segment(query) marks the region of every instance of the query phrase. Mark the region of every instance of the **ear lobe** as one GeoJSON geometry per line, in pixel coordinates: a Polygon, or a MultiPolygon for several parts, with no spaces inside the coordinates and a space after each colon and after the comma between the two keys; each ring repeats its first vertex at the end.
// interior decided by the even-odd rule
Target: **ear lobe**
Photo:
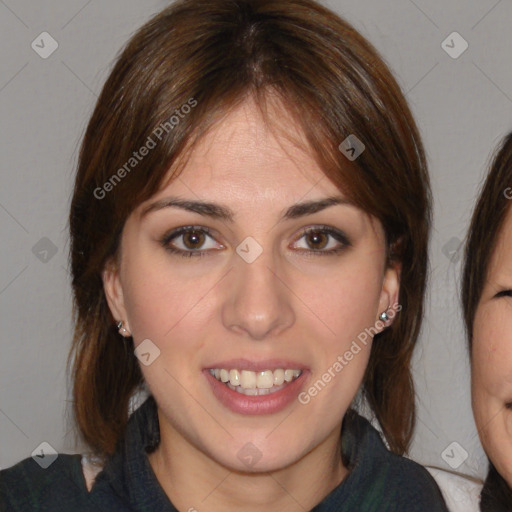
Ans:
{"type": "Polygon", "coordinates": [[[105,266],[101,274],[103,283],[104,290],[108,305],[113,317],[117,321],[122,320],[125,322],[127,321],[126,308],[125,310],[123,291],[119,273],[118,265],[112,260],[109,260],[105,266]]]}

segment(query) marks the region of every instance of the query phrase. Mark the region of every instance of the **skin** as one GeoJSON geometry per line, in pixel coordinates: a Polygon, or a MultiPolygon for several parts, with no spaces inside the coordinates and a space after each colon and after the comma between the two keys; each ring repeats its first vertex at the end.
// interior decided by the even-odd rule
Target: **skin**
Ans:
{"type": "MultiPolygon", "coordinates": [[[[232,412],[216,400],[202,370],[221,360],[241,357],[257,360],[275,358],[294,359],[309,368],[304,391],[326,371],[366,327],[374,326],[380,313],[398,301],[399,268],[388,268],[385,259],[385,239],[381,223],[350,203],[334,205],[301,218],[280,220],[282,213],[292,204],[343,195],[323,174],[311,155],[269,130],[252,100],[247,100],[215,126],[195,148],[181,176],[133,211],[123,229],[120,260],[107,265],[103,274],[106,296],[115,319],[122,319],[132,335],[136,346],[148,337],[158,346],[162,354],[149,366],[140,366],[158,405],[162,443],[148,458],[162,487],[178,510],[239,511],[301,511],[311,509],[341,482],[348,472],[341,462],[339,436],[342,419],[361,384],[371,348],[370,341],[331,382],[305,406],[296,401],[278,413],[250,416],[232,412]],[[146,205],[170,196],[222,204],[235,212],[232,222],[169,207],[140,216],[146,205]],[[170,243],[189,252],[194,247],[208,251],[206,256],[187,258],[167,252],[158,241],[171,230],[187,225],[206,226],[212,231],[202,242],[181,236],[170,243]],[[236,247],[249,235],[262,246],[263,253],[250,265],[235,252],[236,247]],[[343,232],[350,241],[348,247],[330,236],[303,236],[304,228],[326,225],[343,232]],[[248,468],[236,455],[247,442],[252,442],[263,455],[256,465],[248,468]],[[338,254],[317,254],[332,248],[343,248],[338,254]]],[[[292,134],[294,123],[275,105],[272,119],[292,134]]]]}
{"type": "Polygon", "coordinates": [[[487,278],[475,316],[473,328],[472,367],[472,405],[476,423],[484,449],[498,471],[512,488],[512,310],[512,260],[510,256],[512,249],[512,212],[509,210],[497,240],[497,244],[490,261],[487,278]]]}

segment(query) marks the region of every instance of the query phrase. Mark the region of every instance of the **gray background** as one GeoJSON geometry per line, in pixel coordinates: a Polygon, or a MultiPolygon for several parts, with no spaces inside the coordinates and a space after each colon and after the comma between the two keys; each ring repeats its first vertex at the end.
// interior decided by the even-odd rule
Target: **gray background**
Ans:
{"type": "MultiPolygon", "coordinates": [[[[58,451],[74,452],[74,441],[66,415],[69,396],[65,364],[71,337],[71,306],[67,258],[68,244],[66,221],[78,145],[95,102],[117,52],[135,30],[168,2],[152,0],[46,0],[0,0],[0,90],[1,148],[0,227],[2,262],[0,270],[0,467],[5,468],[26,457],[44,440],[58,451]],[[45,30],[58,42],[58,48],[47,60],[40,57],[30,45],[45,30]]],[[[431,277],[424,328],[415,359],[415,375],[419,405],[417,430],[411,455],[419,462],[482,477],[486,464],[473,422],[469,394],[469,373],[458,298],[460,252],[455,251],[464,237],[474,199],[492,149],[512,125],[512,29],[512,3],[506,0],[331,0],[326,4],[348,19],[378,48],[402,85],[420,127],[428,153],[435,200],[435,218],[431,249],[431,277]],[[455,30],[470,44],[467,50],[455,60],[440,45],[455,30]]],[[[459,50],[459,41],[447,42],[459,50]]]]}

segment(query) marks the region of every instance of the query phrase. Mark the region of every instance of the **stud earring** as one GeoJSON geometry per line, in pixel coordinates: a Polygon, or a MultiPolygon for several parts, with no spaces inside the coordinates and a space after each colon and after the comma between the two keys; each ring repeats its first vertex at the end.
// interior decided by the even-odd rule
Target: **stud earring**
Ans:
{"type": "Polygon", "coordinates": [[[389,317],[386,310],[379,315],[379,319],[384,322],[387,322],[389,319],[389,317]]]}
{"type": "Polygon", "coordinates": [[[123,326],[123,322],[121,321],[117,324],[117,328],[119,332],[122,336],[129,336],[129,334],[128,330],[124,327],[123,326]]]}

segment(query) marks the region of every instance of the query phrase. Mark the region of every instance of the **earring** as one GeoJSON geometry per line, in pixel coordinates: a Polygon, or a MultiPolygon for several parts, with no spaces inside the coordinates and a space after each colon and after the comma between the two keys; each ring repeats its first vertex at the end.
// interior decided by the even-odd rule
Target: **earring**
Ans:
{"type": "Polygon", "coordinates": [[[384,322],[387,322],[389,319],[389,317],[386,310],[379,315],[379,319],[384,322]]]}
{"type": "Polygon", "coordinates": [[[123,328],[123,323],[121,320],[117,325],[117,329],[118,329],[120,334],[123,336],[129,336],[128,330],[124,327],[123,328]]]}

